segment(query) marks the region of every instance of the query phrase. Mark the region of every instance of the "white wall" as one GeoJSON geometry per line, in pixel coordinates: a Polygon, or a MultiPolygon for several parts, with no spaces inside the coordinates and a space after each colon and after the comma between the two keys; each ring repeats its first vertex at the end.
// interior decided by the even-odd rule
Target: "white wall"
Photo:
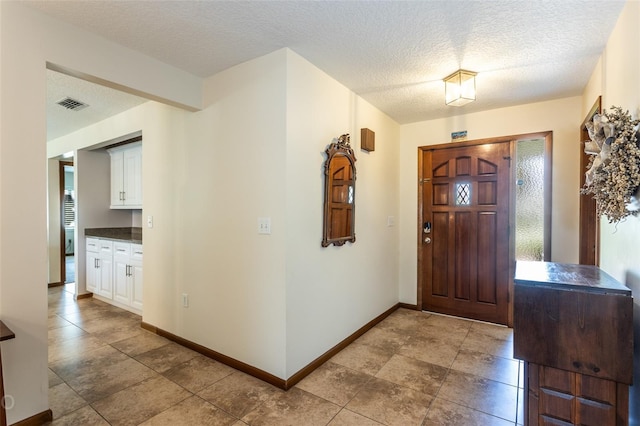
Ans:
{"type": "MultiPolygon", "coordinates": [[[[197,113],[184,113],[182,128],[175,124],[165,132],[173,132],[174,137],[158,143],[154,135],[144,137],[154,142],[144,150],[144,214],[154,214],[155,228],[145,230],[145,296],[144,321],[280,377],[285,375],[285,278],[284,274],[285,210],[285,73],[284,50],[237,66],[208,79],[205,85],[205,109],[197,113]],[[272,235],[257,235],[257,217],[271,217],[272,235]],[[189,308],[182,308],[181,293],[189,294],[189,308]],[[153,283],[153,299],[149,301],[149,280],[153,283]]],[[[169,122],[168,115],[160,121],[169,122]]]]}
{"type": "Polygon", "coordinates": [[[400,302],[417,303],[417,169],[418,147],[450,142],[452,131],[468,130],[468,140],[523,134],[553,130],[552,209],[552,260],[557,262],[578,263],[579,161],[579,126],[582,120],[581,107],[581,98],[575,97],[498,109],[448,118],[403,125],[401,129],[400,166],[400,302]]]}
{"type": "MultiPolygon", "coordinates": [[[[630,111],[634,118],[640,117],[640,26],[640,2],[628,1],[625,6],[619,19],[609,39],[604,53],[585,90],[582,111],[584,117],[597,95],[602,95],[602,104],[604,109],[609,110],[612,105],[619,106],[630,111]]],[[[637,248],[640,240],[640,217],[630,217],[616,225],[609,223],[605,216],[601,219],[600,267],[624,284],[627,279],[627,274],[631,271],[640,272],[640,252],[637,248]]]]}
{"type": "Polygon", "coordinates": [[[48,278],[47,239],[47,162],[46,137],[45,99],[46,95],[46,63],[50,62],[77,70],[159,98],[196,108],[201,104],[201,80],[177,69],[31,10],[18,2],[0,2],[0,86],[2,94],[0,101],[0,309],[0,318],[16,332],[16,339],[2,343],[2,357],[6,392],[12,396],[16,404],[6,412],[9,425],[48,409],[47,338],[47,302],[45,282],[48,278]],[[19,207],[7,210],[8,205],[19,207]]]}
{"type": "Polygon", "coordinates": [[[287,87],[286,218],[287,378],[292,375],[366,323],[398,302],[398,227],[387,227],[387,216],[398,218],[399,149],[399,125],[294,52],[287,51],[287,87]],[[350,133],[356,158],[355,217],[356,242],[339,247],[321,248],[324,187],[323,165],[327,155],[323,152],[332,141],[343,133],[350,133]],[[360,151],[360,130],[364,127],[374,130],[376,140],[375,152],[360,151]]]}

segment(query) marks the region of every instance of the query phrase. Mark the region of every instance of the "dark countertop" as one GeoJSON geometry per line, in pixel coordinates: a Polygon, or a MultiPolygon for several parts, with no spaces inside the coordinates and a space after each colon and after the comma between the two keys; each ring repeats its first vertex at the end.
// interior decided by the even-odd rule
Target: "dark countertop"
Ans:
{"type": "Polygon", "coordinates": [[[547,262],[517,261],[514,281],[517,284],[552,288],[563,290],[576,290],[596,293],[617,294],[631,296],[631,290],[597,267],[590,265],[582,265],[547,262]]]}
{"type": "Polygon", "coordinates": [[[8,340],[14,338],[15,338],[15,334],[1,321],[0,322],[0,341],[8,340]]]}
{"type": "Polygon", "coordinates": [[[119,241],[123,241],[138,244],[142,244],[142,227],[117,227],[113,228],[85,228],[85,236],[119,241]]]}

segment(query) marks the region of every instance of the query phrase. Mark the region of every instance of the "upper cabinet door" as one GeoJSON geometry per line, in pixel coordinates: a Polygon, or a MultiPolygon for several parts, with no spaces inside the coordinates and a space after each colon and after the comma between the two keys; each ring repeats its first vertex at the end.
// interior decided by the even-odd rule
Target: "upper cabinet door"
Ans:
{"type": "Polygon", "coordinates": [[[142,192],[142,147],[140,143],[115,148],[109,151],[111,158],[111,208],[122,209],[141,209],[143,197],[142,192]]]}
{"type": "Polygon", "coordinates": [[[142,146],[138,146],[133,148],[123,151],[123,163],[124,167],[123,172],[123,181],[124,205],[134,207],[136,206],[142,208],[143,199],[142,188],[142,146]]]}

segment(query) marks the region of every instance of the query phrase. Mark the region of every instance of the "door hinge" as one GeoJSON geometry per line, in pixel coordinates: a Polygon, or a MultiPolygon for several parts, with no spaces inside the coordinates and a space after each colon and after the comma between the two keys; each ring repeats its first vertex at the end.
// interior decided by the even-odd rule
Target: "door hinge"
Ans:
{"type": "Polygon", "coordinates": [[[423,178],[419,180],[419,184],[421,184],[425,183],[430,182],[431,178],[423,178]]]}

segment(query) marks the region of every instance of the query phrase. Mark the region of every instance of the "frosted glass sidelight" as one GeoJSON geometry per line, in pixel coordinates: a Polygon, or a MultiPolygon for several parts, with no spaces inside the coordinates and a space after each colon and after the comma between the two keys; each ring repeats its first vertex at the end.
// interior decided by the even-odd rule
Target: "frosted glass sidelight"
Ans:
{"type": "Polygon", "coordinates": [[[544,139],[517,141],[516,173],[516,233],[515,237],[516,243],[516,260],[542,261],[545,257],[543,252],[544,244],[544,148],[545,143],[544,139]]]}

